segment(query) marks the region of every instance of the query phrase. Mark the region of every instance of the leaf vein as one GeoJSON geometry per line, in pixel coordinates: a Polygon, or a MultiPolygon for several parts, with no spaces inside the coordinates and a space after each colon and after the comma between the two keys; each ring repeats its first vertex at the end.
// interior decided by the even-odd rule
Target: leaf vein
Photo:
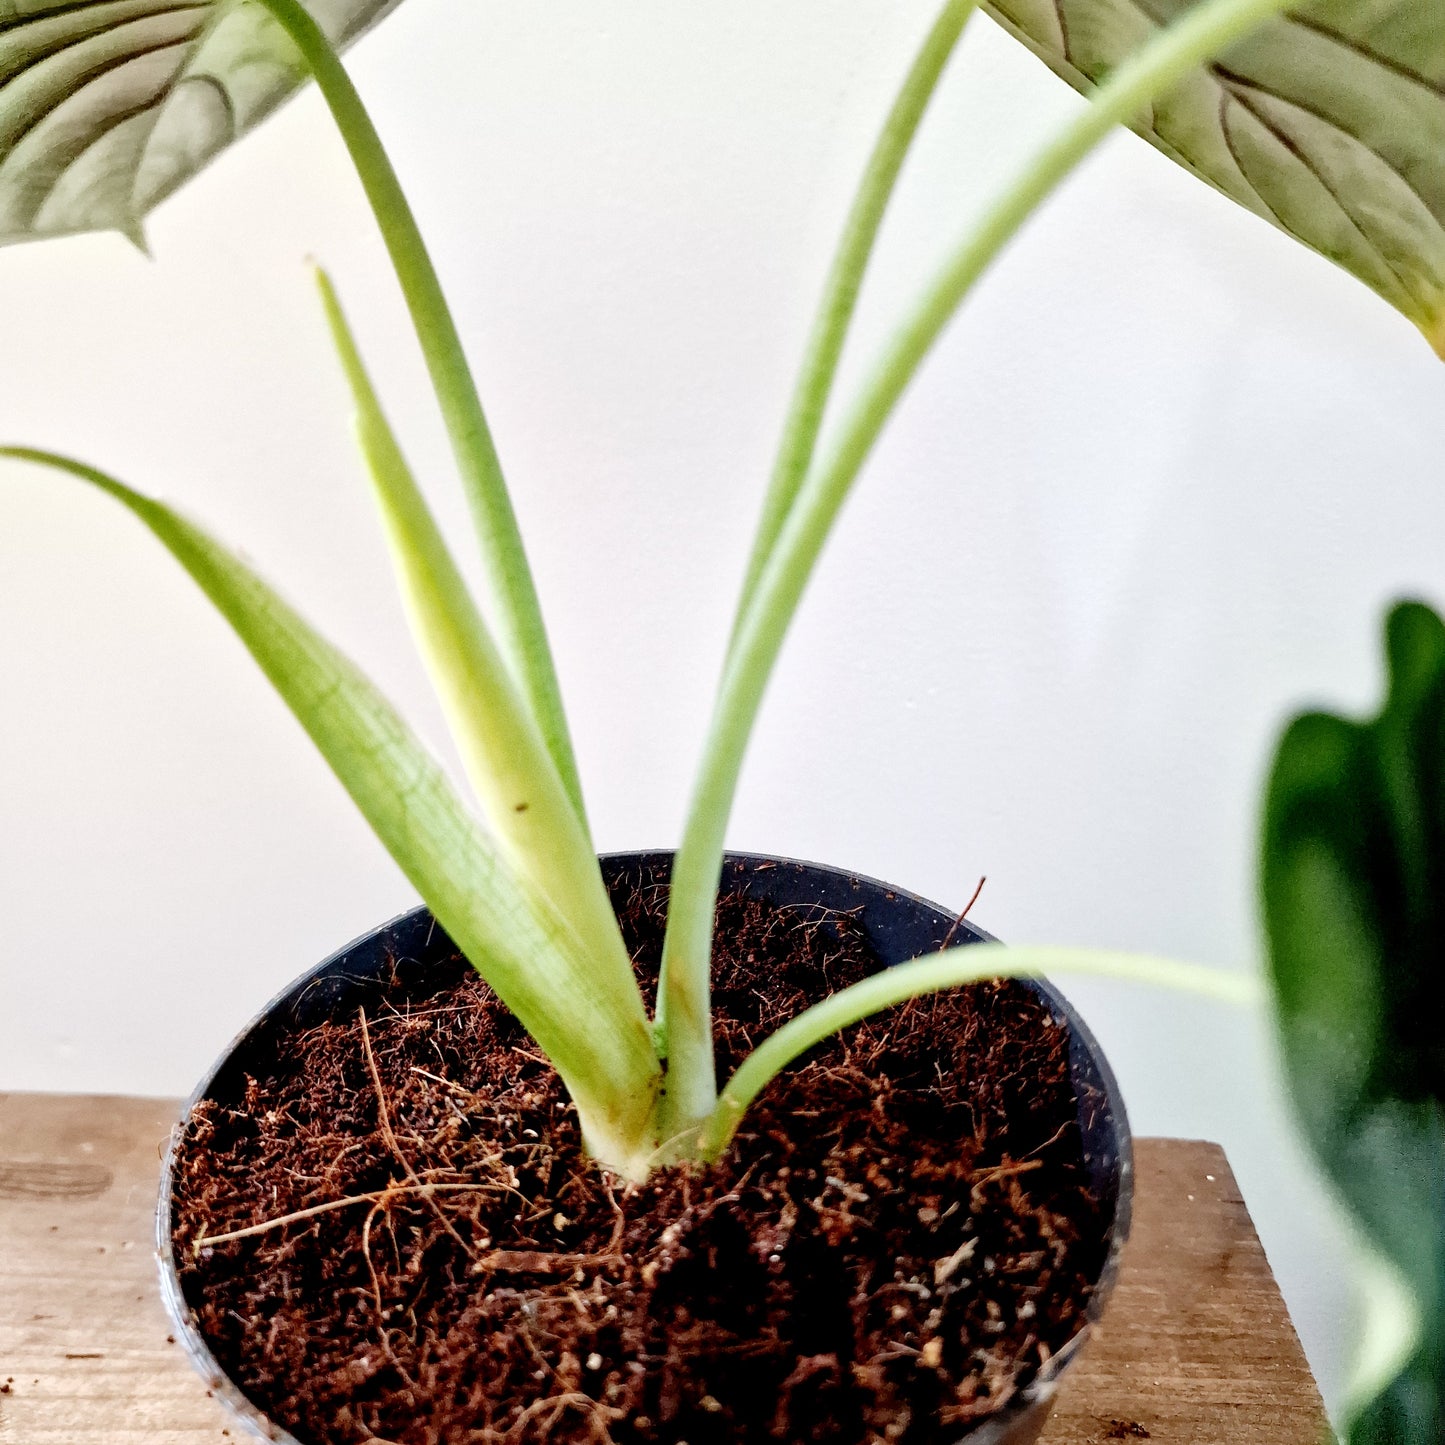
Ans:
{"type": "Polygon", "coordinates": [[[1385,55],[1356,37],[1352,37],[1320,22],[1296,14],[1286,17],[1288,22],[1337,44],[1356,55],[1416,84],[1434,95],[1445,97],[1445,84],[1434,81],[1404,62],[1385,55]]]}
{"type": "Polygon", "coordinates": [[[1433,209],[1407,177],[1386,157],[1328,117],[1273,90],[1269,87],[1232,74],[1222,67],[1215,66],[1216,72],[1228,86],[1232,97],[1288,150],[1320,185],[1368,249],[1396,279],[1407,294],[1417,301],[1428,306],[1428,299],[1418,295],[1416,284],[1400,272],[1396,265],[1367,231],[1345,200],[1302,147],[1267,112],[1249,99],[1250,92],[1270,97],[1282,104],[1293,106],[1365,148],[1374,157],[1416,198],[1427,213],[1440,224],[1433,209]]]}
{"type": "MultiPolygon", "coordinates": [[[[0,161],[0,177],[4,174],[6,166],[21,144],[64,105],[74,100],[94,85],[134,62],[177,49],[188,48],[194,44],[194,36],[179,40],[170,41],[133,51],[99,68],[63,97],[57,105],[38,112],[13,136],[8,152],[0,161]]],[[[158,105],[172,87],[168,86],[142,106],[132,108],[131,115],[158,105]]]]}
{"type": "MultiPolygon", "coordinates": [[[[67,40],[53,48],[37,54],[18,69],[0,79],[0,92],[28,76],[37,68],[101,38],[113,37],[128,27],[140,26],[163,16],[178,15],[191,11],[205,12],[212,7],[208,0],[183,0],[183,3],[163,4],[143,13],[128,17],[122,22],[67,40]]],[[[130,58],[129,54],[112,63],[119,64],[130,58]]],[[[5,33],[4,27],[0,27],[0,36],[5,33]]],[[[130,53],[143,54],[144,50],[130,53]]]]}
{"type": "Polygon", "coordinates": [[[1307,241],[1285,221],[1263,193],[1250,175],[1238,147],[1228,116],[1228,109],[1231,103],[1237,103],[1232,93],[1220,80],[1211,67],[1211,78],[1215,80],[1219,93],[1218,122],[1223,140],[1241,178],[1278,228],[1302,243],[1308,245],[1307,241]]]}

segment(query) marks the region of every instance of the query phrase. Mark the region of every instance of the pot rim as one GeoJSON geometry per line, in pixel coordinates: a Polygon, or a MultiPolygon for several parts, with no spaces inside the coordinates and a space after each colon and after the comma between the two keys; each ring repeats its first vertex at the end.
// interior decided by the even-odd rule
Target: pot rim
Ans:
{"type": "MultiPolygon", "coordinates": [[[[193,1109],[208,1094],[222,1068],[253,1031],[275,1011],[357,947],[428,910],[421,903],[355,937],[277,992],[233,1037],[187,1097],[169,1134],[162,1159],[156,1213],[156,1255],[163,1303],[179,1343],[212,1393],[255,1438],[277,1445],[305,1445],[259,1409],[228,1376],[210,1350],[185,1299],[173,1249],[171,1209],[177,1149],[193,1109]]],[[[1041,1425],[1061,1380],[1094,1330],[1117,1281],[1121,1256],[1131,1228],[1134,1167],[1132,1136],[1120,1086],[1096,1037],[1068,1000],[1044,977],[1020,980],[1041,995],[1064,1022],[1094,1068],[1115,1127],[1118,1162],[1118,1185],[1106,1253],[1078,1330],[1025,1387],[996,1412],[958,1436],[958,1445],[1007,1445],[1012,1431],[1035,1413],[1041,1425]]],[[[849,869],[771,854],[727,851],[723,867],[768,863],[805,870],[869,887],[950,919],[952,911],[914,892],[849,869]]],[[[672,859],[673,850],[620,850],[599,854],[600,864],[672,859]]],[[[1000,941],[974,923],[964,922],[973,942],[1000,941]]]]}

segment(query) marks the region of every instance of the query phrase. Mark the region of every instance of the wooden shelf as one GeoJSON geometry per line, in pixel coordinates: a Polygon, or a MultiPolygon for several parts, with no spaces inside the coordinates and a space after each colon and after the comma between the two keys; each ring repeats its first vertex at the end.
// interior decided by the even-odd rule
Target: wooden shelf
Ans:
{"type": "MultiPolygon", "coordinates": [[[[0,1445],[199,1445],[243,1438],[169,1337],[156,1283],[152,1220],[161,1146],[178,1111],[174,1100],[0,1093],[0,1388],[0,1445]]],[[[1137,1141],[1134,1227],[1108,1314],[1061,1394],[1040,1445],[1091,1445],[1147,1439],[1166,1445],[1317,1445],[1330,1438],[1317,1389],[1224,1155],[1216,1144],[1145,1138],[1137,1141]]]]}

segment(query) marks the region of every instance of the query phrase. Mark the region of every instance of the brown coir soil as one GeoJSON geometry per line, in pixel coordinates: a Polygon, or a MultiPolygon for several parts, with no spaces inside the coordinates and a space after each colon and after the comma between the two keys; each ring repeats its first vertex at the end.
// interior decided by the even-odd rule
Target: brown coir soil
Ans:
{"type": "MultiPolygon", "coordinates": [[[[604,1445],[894,1442],[951,1445],[967,1425],[1003,1405],[1076,1331],[1103,1256],[1098,1208],[1084,1181],[1064,1032],[1024,987],[989,984],[900,1007],[820,1047],[776,1082],[748,1114],[731,1155],[709,1172],[669,1167],[638,1188],[604,1176],[582,1157],[575,1117],[552,1071],[484,984],[470,974],[427,1002],[337,1021],[295,1036],[284,1076],[252,1081],[241,1107],[202,1106],[178,1158],[174,1239],[187,1297],[218,1361],[251,1399],[307,1445],[376,1441],[407,1445],[604,1445]],[[202,1239],[270,1225],[229,1243],[202,1239]],[[280,1226],[280,1215],[320,1210],[280,1226]]],[[[720,1072],[787,1016],[876,966],[848,915],[816,917],[734,897],[720,906],[715,992],[720,1072]]],[[[661,939],[655,905],[638,895],[621,912],[642,977],[654,977],[661,939]]]]}

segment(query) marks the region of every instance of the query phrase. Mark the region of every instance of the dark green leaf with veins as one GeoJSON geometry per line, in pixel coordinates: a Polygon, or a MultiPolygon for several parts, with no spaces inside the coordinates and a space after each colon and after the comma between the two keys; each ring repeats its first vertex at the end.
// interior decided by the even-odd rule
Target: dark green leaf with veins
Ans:
{"type": "MultiPolygon", "coordinates": [[[[141,242],[143,218],[152,208],[299,87],[307,75],[293,44],[263,8],[250,0],[0,0],[0,242],[115,228],[141,242]]],[[[397,0],[313,0],[310,9],[335,43],[348,43],[393,7],[397,0]]]]}
{"type": "MultiPolygon", "coordinates": [[[[1237,201],[1358,276],[1420,327],[1437,351],[1445,355],[1445,4],[1440,0],[1316,0],[1287,17],[1273,19],[1152,107],[1134,128],[1160,149],[1237,201]]],[[[1077,89],[1087,92],[1150,34],[1190,6],[1186,0],[986,0],[989,11],[1077,89]]]]}
{"type": "Polygon", "coordinates": [[[1445,1440],[1445,626],[1428,608],[1414,603],[1397,606],[1387,622],[1389,694],[1379,717],[1361,724],[1319,712],[1296,719],[1282,740],[1267,794],[1263,862],[1263,902],[1286,1070],[1305,1133],[1338,1192],[1381,1253],[1395,1266],[1422,1306],[1423,1331],[1404,1373],[1353,1425],[1353,1445],[1445,1440]]]}

